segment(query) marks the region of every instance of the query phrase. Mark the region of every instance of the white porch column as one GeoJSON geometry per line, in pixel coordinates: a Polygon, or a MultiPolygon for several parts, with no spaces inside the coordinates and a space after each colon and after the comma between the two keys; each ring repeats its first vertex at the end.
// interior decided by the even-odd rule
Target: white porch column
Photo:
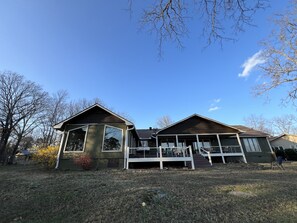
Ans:
{"type": "Polygon", "coordinates": [[[159,149],[160,159],[160,169],[163,169],[163,163],[162,152],[162,148],[160,145],[159,149]]]}
{"type": "Polygon", "coordinates": [[[236,135],[240,148],[243,155],[244,162],[247,163],[247,162],[244,151],[243,150],[243,149],[240,139],[238,132],[236,135]]]}
{"type": "Polygon", "coordinates": [[[126,169],[127,167],[127,152],[128,142],[129,138],[128,140],[128,133],[129,135],[128,131],[129,133],[128,129],[128,125],[125,132],[125,138],[124,153],[124,167],[122,168],[126,169]]]}
{"type": "Polygon", "coordinates": [[[176,137],[176,147],[178,147],[178,135],[176,135],[175,139],[176,137]]]}
{"type": "Polygon", "coordinates": [[[59,165],[60,157],[62,151],[62,147],[64,142],[65,136],[66,135],[65,130],[62,135],[62,137],[60,143],[59,149],[57,157],[55,169],[58,169],[59,165]]]}
{"type": "Polygon", "coordinates": [[[220,140],[219,134],[216,134],[219,146],[221,154],[222,154],[222,160],[225,165],[225,160],[222,148],[220,140]]]}
{"type": "Polygon", "coordinates": [[[196,135],[197,145],[199,153],[200,154],[201,154],[201,150],[199,144],[199,137],[197,133],[196,135]]]}
{"type": "Polygon", "coordinates": [[[189,146],[189,150],[191,159],[191,163],[192,169],[195,169],[195,166],[193,157],[192,150],[191,146],[189,146]]]}
{"type": "Polygon", "coordinates": [[[126,169],[129,169],[129,153],[130,147],[127,147],[126,154],[126,169]]]}
{"type": "Polygon", "coordinates": [[[272,153],[274,152],[269,141],[268,137],[266,137],[267,142],[272,153]]]}
{"type": "Polygon", "coordinates": [[[156,136],[156,147],[158,147],[158,136],[156,136]]]}

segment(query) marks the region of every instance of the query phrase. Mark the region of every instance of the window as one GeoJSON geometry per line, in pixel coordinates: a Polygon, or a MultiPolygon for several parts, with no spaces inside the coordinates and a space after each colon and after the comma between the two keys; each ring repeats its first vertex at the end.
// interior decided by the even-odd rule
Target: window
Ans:
{"type": "Polygon", "coordinates": [[[109,126],[105,126],[105,129],[103,143],[103,151],[121,151],[122,149],[123,134],[123,130],[115,127],[109,126]]]}
{"type": "Polygon", "coordinates": [[[81,151],[81,153],[84,149],[85,142],[87,130],[87,127],[85,126],[83,127],[82,127],[75,129],[69,131],[68,134],[66,145],[64,150],[69,152],[72,151],[77,152],[81,151]]]}
{"type": "Polygon", "coordinates": [[[247,152],[261,152],[261,149],[259,144],[257,138],[244,138],[243,141],[247,152]]]}
{"type": "Polygon", "coordinates": [[[175,143],[173,142],[161,142],[161,147],[166,148],[171,148],[175,147],[175,143]]]}
{"type": "Polygon", "coordinates": [[[145,140],[141,141],[142,148],[143,147],[148,147],[148,141],[146,140],[145,140]]]}

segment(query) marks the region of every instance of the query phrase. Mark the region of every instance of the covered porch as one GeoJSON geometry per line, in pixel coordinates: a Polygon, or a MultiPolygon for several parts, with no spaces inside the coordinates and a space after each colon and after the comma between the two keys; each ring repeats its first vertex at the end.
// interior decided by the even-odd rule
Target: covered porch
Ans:
{"type": "Polygon", "coordinates": [[[213,161],[225,163],[228,162],[241,161],[247,163],[246,159],[241,143],[238,133],[208,133],[206,134],[172,134],[160,135],[156,136],[156,145],[165,148],[170,148],[179,147],[183,148],[188,147],[192,147],[192,154],[200,154],[209,160],[211,164],[213,161]]]}

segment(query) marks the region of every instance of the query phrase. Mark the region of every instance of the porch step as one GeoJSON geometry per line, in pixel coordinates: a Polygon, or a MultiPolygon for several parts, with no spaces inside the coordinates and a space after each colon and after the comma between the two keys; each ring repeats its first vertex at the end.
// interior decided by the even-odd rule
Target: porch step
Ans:
{"type": "Polygon", "coordinates": [[[202,168],[211,167],[210,163],[209,163],[208,159],[207,159],[200,154],[193,154],[193,157],[195,168],[202,168]]]}

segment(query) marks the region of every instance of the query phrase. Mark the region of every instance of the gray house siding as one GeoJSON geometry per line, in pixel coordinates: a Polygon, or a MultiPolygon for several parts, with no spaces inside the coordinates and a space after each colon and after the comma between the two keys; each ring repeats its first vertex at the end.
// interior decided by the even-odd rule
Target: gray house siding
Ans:
{"type": "Polygon", "coordinates": [[[244,152],[248,163],[266,163],[271,161],[271,152],[270,147],[266,138],[262,137],[264,138],[257,138],[259,144],[261,149],[261,152],[248,152],[245,144],[243,140],[243,138],[241,138],[241,143],[243,147],[244,152]]]}

